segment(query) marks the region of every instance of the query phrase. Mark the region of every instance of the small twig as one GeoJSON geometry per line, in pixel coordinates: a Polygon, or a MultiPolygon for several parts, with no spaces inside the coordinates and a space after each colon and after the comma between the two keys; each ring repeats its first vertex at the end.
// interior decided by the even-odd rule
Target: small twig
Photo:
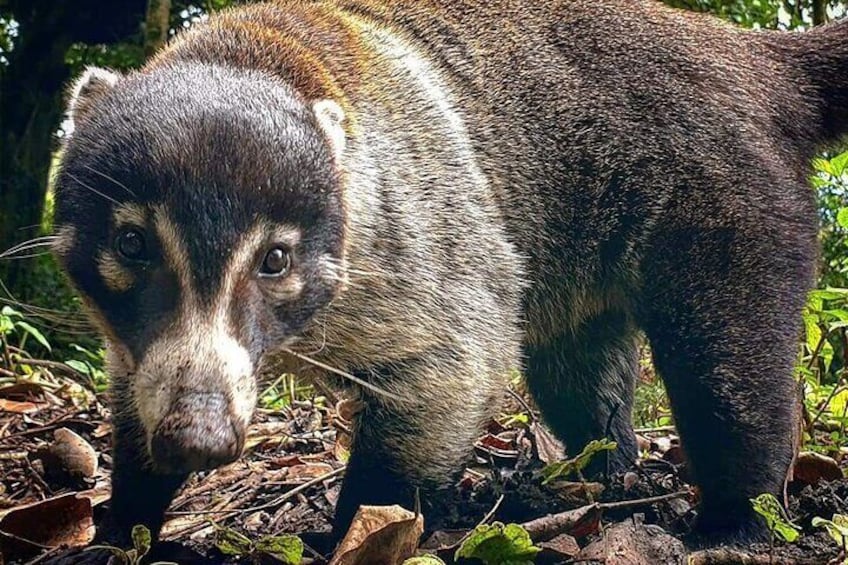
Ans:
{"type": "Polygon", "coordinates": [[[0,536],[7,537],[14,540],[24,543],[29,544],[42,549],[47,550],[53,550],[54,548],[34,541],[24,537],[1,530],[0,531],[0,536]]]}
{"type": "Polygon", "coordinates": [[[0,344],[2,344],[3,352],[3,356],[6,363],[8,369],[11,370],[14,368],[12,364],[11,358],[8,341],[7,340],[5,334],[0,333],[0,344]]]}
{"type": "Polygon", "coordinates": [[[598,507],[603,510],[611,510],[648,505],[691,495],[690,491],[686,490],[687,491],[679,491],[672,493],[639,499],[620,501],[614,502],[596,503],[598,507]]]}
{"type": "Polygon", "coordinates": [[[400,403],[404,403],[408,400],[401,397],[361,378],[326,364],[322,362],[288,348],[281,348],[282,351],[300,360],[311,364],[323,370],[344,378],[354,383],[379,395],[393,400],[400,403]]]}
{"type": "Polygon", "coordinates": [[[347,469],[343,466],[308,481],[288,491],[271,502],[253,507],[229,509],[188,511],[173,511],[165,513],[168,516],[191,515],[229,513],[246,513],[278,507],[287,500],[296,496],[312,487],[332,478],[339,476],[347,469]]]}
{"type": "Polygon", "coordinates": [[[822,408],[817,412],[815,416],[812,420],[810,424],[810,430],[808,430],[810,433],[815,425],[826,410],[829,405],[831,400],[840,392],[846,390],[846,387],[840,384],[837,384],[830,393],[822,405],[822,408]]]}
{"type": "Polygon", "coordinates": [[[30,460],[28,459],[24,459],[26,466],[31,474],[32,478],[41,488],[48,496],[52,496],[54,494],[52,489],[50,487],[44,480],[33,466],[30,460]]]}
{"type": "Polygon", "coordinates": [[[533,423],[536,419],[535,415],[533,411],[525,399],[516,391],[509,385],[506,390],[524,409],[527,413],[530,421],[529,423],[533,423]]]}
{"type": "Polygon", "coordinates": [[[672,425],[668,425],[666,426],[660,426],[652,427],[638,428],[634,429],[634,433],[641,434],[654,433],[676,432],[676,427],[672,425]]]}
{"type": "Polygon", "coordinates": [[[0,437],[0,443],[16,438],[40,433],[56,429],[68,423],[80,424],[84,424],[95,428],[95,424],[91,421],[71,418],[69,419],[58,421],[55,420],[51,422],[32,429],[14,433],[4,437],[0,437]]]}

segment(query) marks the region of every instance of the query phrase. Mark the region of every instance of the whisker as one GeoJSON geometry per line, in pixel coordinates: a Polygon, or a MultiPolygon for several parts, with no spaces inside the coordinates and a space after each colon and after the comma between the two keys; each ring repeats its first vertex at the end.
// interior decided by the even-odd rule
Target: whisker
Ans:
{"type": "Polygon", "coordinates": [[[130,189],[127,186],[108,175],[91,167],[88,165],[84,165],[85,168],[94,173],[102,177],[123,189],[129,194],[135,198],[138,196],[130,189]]]}
{"type": "Polygon", "coordinates": [[[57,236],[42,236],[25,241],[14,245],[1,253],[0,252],[0,257],[16,253],[21,249],[25,247],[37,245],[49,245],[56,241],[57,236]]]}
{"type": "Polygon", "coordinates": [[[68,176],[80,185],[85,188],[109,201],[117,205],[120,205],[120,202],[89,185],[81,180],[77,177],[70,173],[67,173],[68,176]]]}
{"type": "Polygon", "coordinates": [[[24,255],[19,255],[17,254],[8,256],[0,255],[0,259],[6,259],[10,260],[17,259],[25,259],[34,258],[42,256],[49,255],[51,251],[45,251],[43,252],[26,254],[24,255]]]}
{"type": "Polygon", "coordinates": [[[319,368],[347,379],[377,394],[402,403],[404,400],[399,396],[393,393],[387,391],[374,384],[364,380],[351,374],[321,362],[303,354],[297,352],[288,348],[282,348],[282,351],[291,355],[298,359],[313,365],[319,368]]]}
{"type": "Polygon", "coordinates": [[[27,304],[19,300],[11,293],[6,285],[0,279],[0,288],[9,298],[0,297],[0,304],[6,304],[18,308],[28,315],[46,320],[56,325],[57,328],[61,327],[63,332],[69,333],[90,334],[94,329],[91,323],[84,315],[70,312],[63,312],[58,310],[45,308],[27,304]]]}

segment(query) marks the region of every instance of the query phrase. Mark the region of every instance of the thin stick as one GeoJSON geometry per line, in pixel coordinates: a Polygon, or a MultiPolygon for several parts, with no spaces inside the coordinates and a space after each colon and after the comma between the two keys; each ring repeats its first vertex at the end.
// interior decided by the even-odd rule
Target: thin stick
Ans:
{"type": "Polygon", "coordinates": [[[345,472],[347,466],[343,466],[308,481],[290,490],[271,502],[257,506],[240,509],[202,510],[200,511],[174,511],[165,513],[169,516],[209,514],[230,513],[246,513],[278,507],[287,500],[296,496],[312,487],[317,485],[329,479],[339,476],[345,472]]]}
{"type": "Polygon", "coordinates": [[[387,397],[402,403],[404,399],[377,386],[351,374],[323,363],[312,358],[287,348],[281,350],[303,361],[311,364],[319,368],[347,379],[382,396],[387,397]]]}
{"type": "Polygon", "coordinates": [[[689,490],[671,493],[639,499],[620,501],[616,502],[596,503],[597,507],[603,510],[612,510],[640,506],[647,505],[670,500],[687,496],[691,494],[689,490]]]}

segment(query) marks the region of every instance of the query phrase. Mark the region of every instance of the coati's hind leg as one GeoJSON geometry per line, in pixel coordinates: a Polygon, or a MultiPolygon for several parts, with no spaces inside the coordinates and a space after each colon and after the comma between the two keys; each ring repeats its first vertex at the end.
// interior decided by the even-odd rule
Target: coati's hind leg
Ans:
{"type": "Polygon", "coordinates": [[[608,459],[597,456],[586,473],[592,474],[607,470],[611,472],[629,468],[637,457],[637,448],[631,422],[634,386],[638,367],[638,348],[634,328],[624,313],[610,311],[585,321],[574,330],[567,330],[555,339],[543,345],[531,345],[527,347],[526,377],[528,386],[547,423],[559,438],[565,442],[569,454],[575,455],[591,440],[607,437],[619,443],[617,449],[609,454],[608,459]]]}
{"type": "Polygon", "coordinates": [[[487,361],[480,355],[457,351],[437,351],[422,357],[358,373],[388,390],[402,393],[402,402],[368,395],[362,398],[367,404],[357,418],[352,450],[335,513],[334,535],[344,535],[359,505],[380,505],[399,504],[411,510],[418,490],[427,529],[435,527],[444,504],[473,452],[473,442],[478,437],[485,422],[497,412],[506,384],[508,369],[496,370],[486,362],[498,364],[496,357],[504,352],[493,352],[487,361]]]}
{"type": "Polygon", "coordinates": [[[749,499],[765,492],[780,497],[793,452],[797,427],[796,390],[791,374],[796,351],[801,310],[813,269],[815,233],[790,238],[789,230],[758,226],[761,235],[742,234],[730,229],[686,229],[667,234],[657,247],[666,251],[647,261],[645,308],[640,320],[651,342],[658,371],[665,382],[682,443],[703,498],[697,527],[704,538],[725,541],[744,540],[761,535],[760,521],[753,515],[749,499]],[[680,266],[697,265],[697,270],[680,266]]]}

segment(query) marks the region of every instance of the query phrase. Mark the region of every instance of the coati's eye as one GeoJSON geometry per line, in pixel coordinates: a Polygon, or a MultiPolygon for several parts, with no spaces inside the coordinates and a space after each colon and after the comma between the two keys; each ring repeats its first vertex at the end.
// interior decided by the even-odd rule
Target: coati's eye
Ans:
{"type": "Polygon", "coordinates": [[[264,259],[260,269],[260,275],[270,277],[284,276],[291,267],[291,255],[289,251],[281,247],[275,247],[268,251],[264,259]]]}
{"type": "Polygon", "coordinates": [[[115,240],[115,247],[120,256],[131,261],[141,261],[146,259],[147,255],[146,245],[144,235],[141,230],[134,228],[128,228],[120,231],[115,240]]]}

